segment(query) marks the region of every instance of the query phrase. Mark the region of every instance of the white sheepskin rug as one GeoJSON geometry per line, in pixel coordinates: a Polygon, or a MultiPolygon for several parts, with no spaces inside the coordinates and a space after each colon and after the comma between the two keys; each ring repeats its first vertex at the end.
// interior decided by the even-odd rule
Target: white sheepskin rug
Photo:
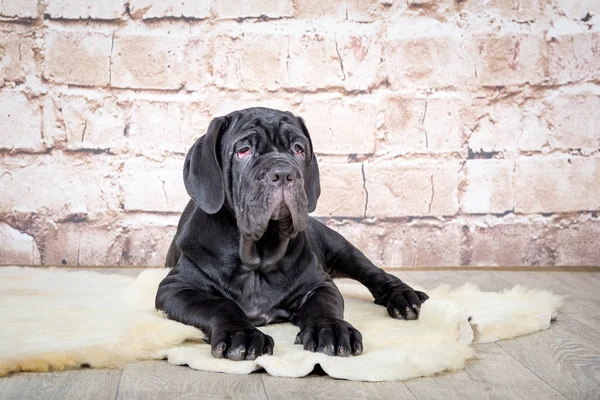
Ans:
{"type": "Polygon", "coordinates": [[[85,271],[67,271],[60,269],[2,267],[0,273],[0,376],[19,371],[44,371],[70,369],[83,367],[104,368],[116,367],[133,360],[166,359],[171,363],[188,366],[198,370],[245,374],[262,368],[274,376],[299,377],[309,374],[318,363],[328,375],[336,378],[365,381],[385,381],[400,380],[464,368],[465,361],[475,355],[469,343],[494,341],[547,329],[561,302],[561,297],[546,291],[517,286],[501,293],[483,292],[471,283],[454,289],[444,286],[427,291],[431,298],[423,305],[419,321],[396,320],[389,317],[385,308],[374,304],[368,291],[358,284],[345,282],[338,284],[346,300],[345,319],[363,333],[364,351],[362,355],[342,358],[304,351],[301,345],[293,345],[298,328],[288,323],[259,328],[275,339],[274,355],[260,357],[253,361],[234,361],[213,358],[200,330],[167,319],[154,309],[154,297],[159,283],[168,271],[164,269],[146,269],[136,278],[85,271]]]}

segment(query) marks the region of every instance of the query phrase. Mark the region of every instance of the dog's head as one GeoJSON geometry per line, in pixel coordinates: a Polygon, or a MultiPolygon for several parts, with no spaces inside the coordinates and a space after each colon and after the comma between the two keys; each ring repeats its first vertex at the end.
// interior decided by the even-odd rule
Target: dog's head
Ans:
{"type": "Polygon", "coordinates": [[[290,113],[266,108],[250,108],[213,119],[206,134],[198,139],[188,153],[184,165],[184,182],[188,193],[203,211],[213,215],[225,207],[235,215],[238,228],[245,237],[254,241],[262,237],[272,220],[278,222],[280,234],[290,239],[308,227],[308,213],[314,211],[320,192],[319,172],[309,133],[302,119],[290,113]]]}

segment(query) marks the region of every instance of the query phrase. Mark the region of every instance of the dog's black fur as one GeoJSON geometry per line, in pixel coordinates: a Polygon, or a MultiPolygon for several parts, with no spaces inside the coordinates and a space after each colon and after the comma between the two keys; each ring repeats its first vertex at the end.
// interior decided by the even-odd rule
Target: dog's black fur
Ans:
{"type": "Polygon", "coordinates": [[[183,213],[167,257],[166,266],[173,268],[157,289],[156,307],[166,312],[169,318],[200,328],[211,343],[213,357],[237,360],[250,359],[273,352],[274,341],[255,327],[270,323],[290,321],[301,328],[295,342],[308,350],[337,356],[359,355],[363,348],[361,334],[343,319],[344,301],[331,278],[348,277],[358,280],[370,290],[376,303],[387,307],[388,313],[395,318],[416,319],[426,294],[415,291],[398,279],[378,268],[342,236],[307,215],[314,210],[320,193],[319,172],[309,133],[302,119],[290,113],[264,108],[251,108],[213,119],[205,135],[199,138],[187,155],[184,167],[185,186],[192,199],[183,213]]]}

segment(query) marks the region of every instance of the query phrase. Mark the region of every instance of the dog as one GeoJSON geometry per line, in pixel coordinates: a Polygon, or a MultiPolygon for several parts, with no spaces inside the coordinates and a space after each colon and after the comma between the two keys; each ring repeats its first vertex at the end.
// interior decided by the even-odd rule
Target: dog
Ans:
{"type": "Polygon", "coordinates": [[[266,324],[290,321],[300,328],[294,344],[301,344],[305,350],[336,356],[360,355],[363,350],[362,336],[359,331],[343,319],[344,299],[331,278],[347,276],[364,284],[373,295],[375,303],[386,307],[390,317],[413,320],[418,318],[421,305],[429,296],[413,289],[396,277],[375,266],[356,248],[339,234],[308,215],[315,210],[320,193],[319,170],[310,135],[302,118],[291,113],[265,108],[249,108],[212,119],[206,134],[199,138],[186,155],[183,172],[185,187],[191,198],[182,215],[164,265],[172,269],[159,285],[155,302],[156,308],[165,312],[168,318],[199,328],[206,337],[214,357],[235,360],[253,360],[260,356],[273,354],[274,340],[256,328],[266,324]]]}

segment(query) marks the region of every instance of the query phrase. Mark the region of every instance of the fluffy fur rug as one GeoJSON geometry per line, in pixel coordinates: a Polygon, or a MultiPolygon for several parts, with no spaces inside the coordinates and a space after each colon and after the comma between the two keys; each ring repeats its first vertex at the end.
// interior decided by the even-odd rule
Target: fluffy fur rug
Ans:
{"type": "Polygon", "coordinates": [[[16,371],[44,371],[70,369],[85,366],[96,368],[117,367],[128,361],[165,358],[171,363],[189,366],[199,370],[246,374],[261,368],[276,376],[299,377],[309,374],[318,363],[331,377],[367,381],[400,380],[415,377],[432,375],[441,371],[462,369],[467,359],[474,357],[471,341],[488,342],[547,329],[561,301],[560,297],[546,291],[517,287],[501,293],[481,292],[474,284],[467,284],[455,289],[443,286],[426,292],[432,297],[423,306],[419,321],[399,321],[388,317],[385,308],[373,304],[369,292],[359,284],[343,282],[338,284],[346,299],[345,318],[363,333],[365,353],[356,357],[339,358],[303,351],[301,346],[293,344],[298,329],[290,324],[279,324],[260,328],[275,339],[274,355],[260,357],[256,360],[238,362],[213,358],[199,330],[166,319],[154,309],[154,297],[158,284],[168,271],[162,268],[143,271],[137,278],[83,271],[68,271],[57,269],[6,267],[0,270],[0,377],[16,371]]]}

